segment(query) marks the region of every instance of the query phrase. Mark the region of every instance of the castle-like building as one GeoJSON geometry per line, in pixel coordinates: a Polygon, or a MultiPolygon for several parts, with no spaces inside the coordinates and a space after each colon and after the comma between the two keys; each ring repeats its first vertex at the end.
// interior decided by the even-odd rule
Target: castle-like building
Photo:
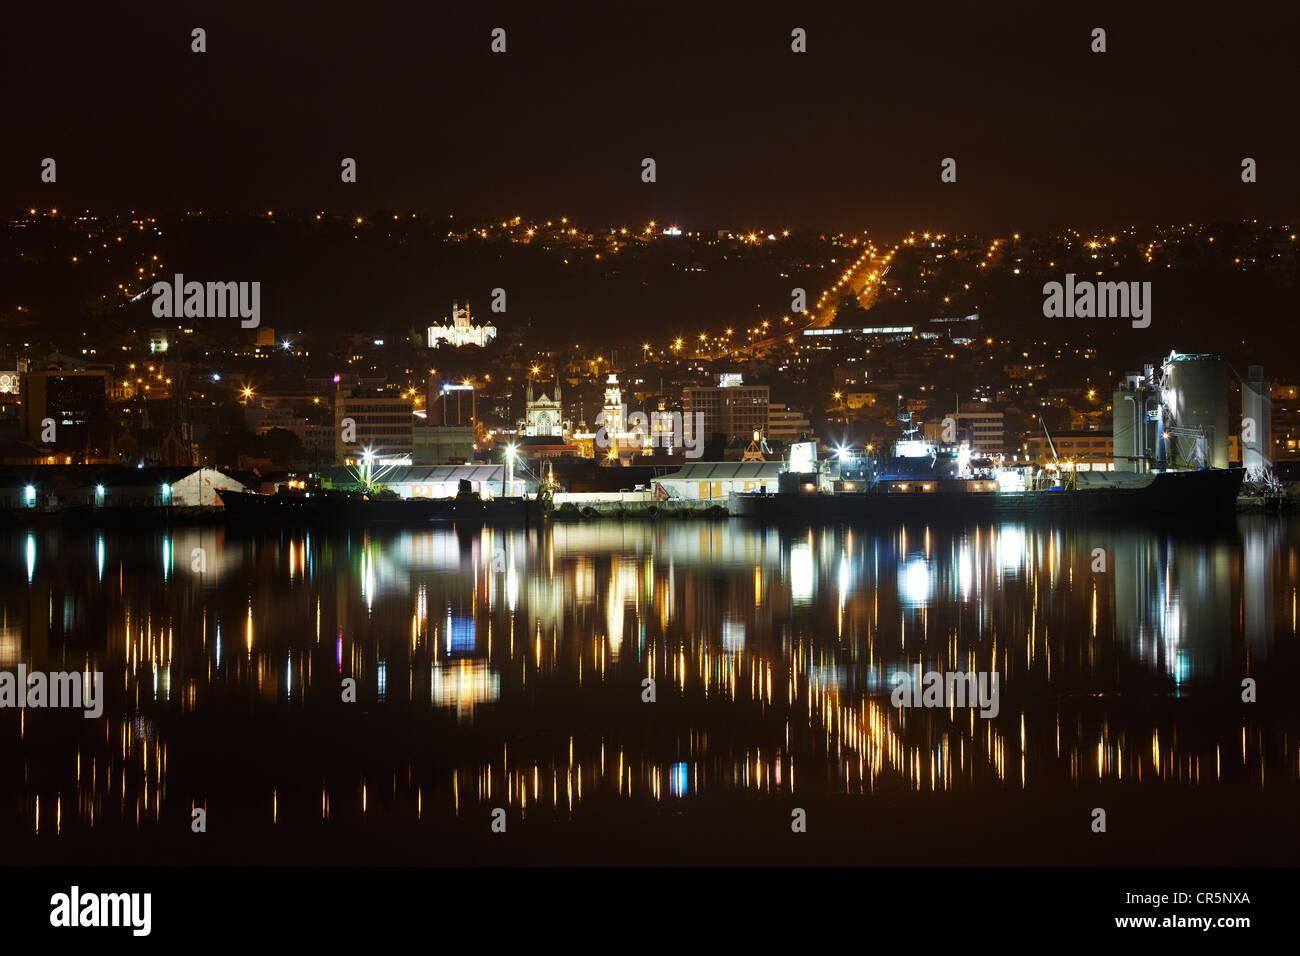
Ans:
{"type": "Polygon", "coordinates": [[[443,341],[455,347],[470,345],[483,347],[496,338],[497,331],[494,325],[473,326],[468,305],[462,308],[460,302],[454,301],[451,321],[442,325],[429,326],[427,330],[426,345],[430,348],[438,348],[443,341]]]}

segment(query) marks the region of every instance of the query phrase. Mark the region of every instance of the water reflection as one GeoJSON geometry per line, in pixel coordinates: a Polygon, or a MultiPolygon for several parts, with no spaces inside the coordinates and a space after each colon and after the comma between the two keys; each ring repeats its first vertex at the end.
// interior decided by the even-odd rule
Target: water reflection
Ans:
{"type": "Polygon", "coordinates": [[[1125,785],[1201,786],[1247,778],[1258,788],[1294,786],[1298,754],[1275,710],[1249,714],[1239,705],[1240,680],[1267,672],[1281,684],[1295,675],[1297,550],[1284,522],[1244,519],[1234,534],[1211,540],[1120,530],[993,524],[959,529],[915,524],[870,530],[822,529],[791,534],[732,523],[563,525],[526,531],[448,529],[340,536],[306,532],[241,538],[212,527],[133,535],[34,531],[1,538],[5,571],[0,589],[0,668],[105,671],[110,698],[101,722],[41,711],[0,710],[4,758],[20,755],[25,773],[5,779],[7,823],[35,832],[149,821],[238,796],[268,818],[464,814],[470,806],[510,806],[524,813],[577,814],[590,799],[630,802],[725,799],[729,794],[987,792],[1103,780],[1125,785]],[[898,710],[889,703],[891,673],[914,669],[999,672],[1004,702],[995,720],[961,709],[898,710]],[[646,677],[656,682],[654,718],[643,701],[646,677]],[[188,766],[182,780],[169,778],[169,757],[188,766]],[[1200,717],[1177,707],[1185,698],[1201,702],[1200,717]],[[347,681],[355,681],[356,704],[345,703],[347,681]]]}

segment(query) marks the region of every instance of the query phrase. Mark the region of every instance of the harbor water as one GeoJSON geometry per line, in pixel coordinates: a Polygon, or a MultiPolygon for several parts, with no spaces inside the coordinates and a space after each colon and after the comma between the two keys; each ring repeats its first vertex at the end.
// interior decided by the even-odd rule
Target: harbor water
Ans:
{"type": "Polygon", "coordinates": [[[0,821],[12,860],[37,863],[274,862],[746,862],[1071,864],[1292,863],[1300,862],[1300,718],[1292,702],[1300,670],[1295,523],[1253,515],[1216,530],[1018,523],[879,522],[868,527],[769,528],[733,519],[704,522],[597,521],[526,528],[276,532],[204,526],[132,530],[24,528],[0,535],[0,672],[103,674],[102,713],[0,700],[0,821]],[[897,705],[901,673],[996,675],[996,707],[897,705]]]}

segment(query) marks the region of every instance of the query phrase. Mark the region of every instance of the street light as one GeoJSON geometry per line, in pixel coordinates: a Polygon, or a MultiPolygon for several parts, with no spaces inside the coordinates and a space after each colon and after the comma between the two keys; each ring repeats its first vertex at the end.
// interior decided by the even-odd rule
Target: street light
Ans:
{"type": "Polygon", "coordinates": [[[506,445],[506,464],[505,481],[503,481],[503,494],[508,497],[513,496],[513,486],[514,466],[517,450],[517,446],[513,443],[506,445]]]}
{"type": "Polygon", "coordinates": [[[362,475],[363,484],[365,492],[369,493],[372,489],[372,464],[375,457],[373,451],[369,448],[363,448],[362,455],[363,464],[362,475]]]}

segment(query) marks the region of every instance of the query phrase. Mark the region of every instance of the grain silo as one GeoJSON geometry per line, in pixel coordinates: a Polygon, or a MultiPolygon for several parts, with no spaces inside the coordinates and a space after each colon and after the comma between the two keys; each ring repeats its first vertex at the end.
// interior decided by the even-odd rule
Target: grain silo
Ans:
{"type": "Polygon", "coordinates": [[[1156,458],[1158,445],[1156,438],[1156,409],[1160,395],[1154,376],[1154,366],[1146,365],[1144,373],[1130,373],[1123,384],[1112,392],[1113,470],[1140,473],[1148,471],[1156,458]]]}
{"type": "Polygon", "coordinates": [[[1190,355],[1171,352],[1163,366],[1162,394],[1165,418],[1163,423],[1168,466],[1172,468],[1228,467],[1229,407],[1229,381],[1227,364],[1221,356],[1204,354],[1190,355]]]}
{"type": "Polygon", "coordinates": [[[1242,383],[1242,464],[1252,476],[1257,476],[1271,469],[1271,407],[1270,388],[1261,366],[1249,366],[1247,377],[1242,383]]]}

